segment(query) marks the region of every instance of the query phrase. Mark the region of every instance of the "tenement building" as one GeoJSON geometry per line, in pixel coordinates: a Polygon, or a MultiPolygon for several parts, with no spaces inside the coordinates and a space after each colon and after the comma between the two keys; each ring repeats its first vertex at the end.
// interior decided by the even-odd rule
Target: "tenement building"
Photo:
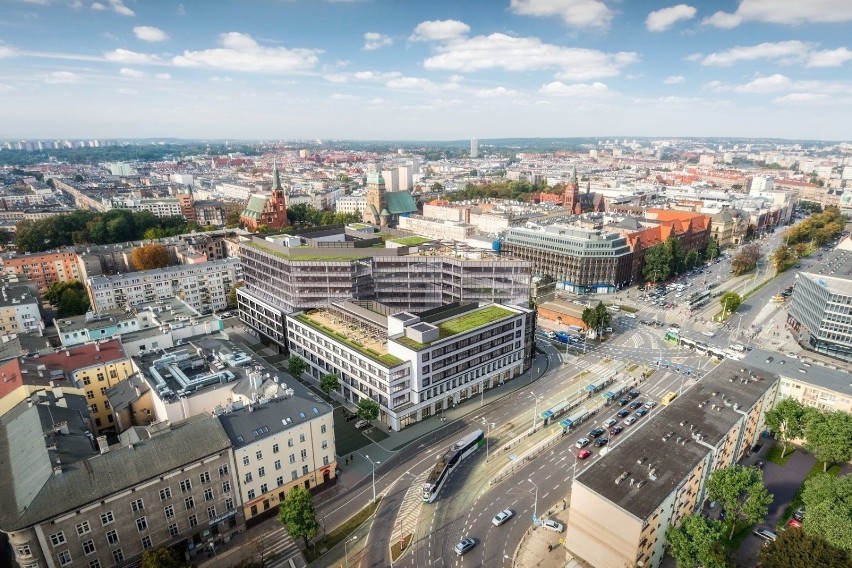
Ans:
{"type": "Polygon", "coordinates": [[[380,405],[379,420],[394,430],[398,430],[471,397],[481,396],[485,390],[518,376],[531,366],[534,354],[535,311],[518,306],[491,304],[484,305],[455,303],[421,312],[394,312],[379,303],[341,301],[319,309],[303,311],[287,316],[288,350],[306,360],[310,376],[317,381],[325,374],[334,373],[340,378],[340,393],[349,403],[356,404],[363,398],[372,399],[380,405]]]}
{"type": "Polygon", "coordinates": [[[108,445],[104,436],[94,440],[83,396],[58,396],[56,390],[47,396],[21,403],[0,419],[0,443],[6,458],[0,461],[0,528],[7,536],[16,561],[21,568],[83,566],[96,567],[137,565],[145,549],[171,545],[194,556],[208,545],[243,529],[229,437],[216,417],[201,416],[174,424],[131,430],[118,445],[108,445]]]}
{"type": "Polygon", "coordinates": [[[626,239],[618,234],[563,225],[551,225],[538,228],[509,228],[501,248],[511,257],[531,262],[535,274],[552,277],[557,283],[557,288],[580,294],[591,293],[611,293],[630,283],[633,253],[626,239]]]}
{"type": "Polygon", "coordinates": [[[764,425],[765,412],[774,404],[779,382],[778,377],[740,361],[725,361],[699,382],[685,391],[669,405],[656,408],[636,426],[638,430],[620,442],[617,448],[601,455],[575,479],[571,491],[566,544],[573,555],[592,566],[660,566],[665,552],[665,532],[669,527],[678,525],[684,517],[700,510],[707,496],[707,482],[711,471],[737,464],[758,440],[764,425]]]}

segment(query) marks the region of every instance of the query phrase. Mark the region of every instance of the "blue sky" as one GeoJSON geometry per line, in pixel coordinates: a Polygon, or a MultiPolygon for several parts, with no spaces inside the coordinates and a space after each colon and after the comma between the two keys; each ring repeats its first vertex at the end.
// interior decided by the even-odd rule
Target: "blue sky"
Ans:
{"type": "Polygon", "coordinates": [[[631,136],[722,136],[849,139],[852,119],[852,0],[726,0],[678,3],[644,0],[289,0],[0,0],[0,138],[152,137],[274,139],[448,139],[514,137],[631,136]]]}

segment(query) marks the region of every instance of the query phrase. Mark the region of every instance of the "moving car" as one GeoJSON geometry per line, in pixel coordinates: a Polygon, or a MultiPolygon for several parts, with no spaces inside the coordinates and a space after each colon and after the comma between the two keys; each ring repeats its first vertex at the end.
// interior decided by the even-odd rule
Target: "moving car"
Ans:
{"type": "Polygon", "coordinates": [[[564,525],[557,521],[550,519],[546,519],[541,525],[546,529],[561,533],[564,529],[564,525]]]}
{"type": "Polygon", "coordinates": [[[504,509],[494,516],[492,520],[492,524],[496,526],[500,526],[501,525],[513,517],[514,514],[512,510],[508,509],[504,509]]]}
{"type": "Polygon", "coordinates": [[[476,541],[471,538],[464,538],[456,545],[454,549],[457,555],[462,556],[470,550],[476,545],[476,541]]]}
{"type": "Polygon", "coordinates": [[[355,428],[358,429],[362,429],[368,427],[370,424],[370,422],[366,420],[361,419],[355,423],[355,428]]]}

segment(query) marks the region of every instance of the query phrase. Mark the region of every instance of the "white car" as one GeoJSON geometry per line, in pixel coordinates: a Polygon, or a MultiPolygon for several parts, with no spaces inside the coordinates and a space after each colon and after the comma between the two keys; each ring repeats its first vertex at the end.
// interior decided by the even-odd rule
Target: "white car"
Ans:
{"type": "Polygon", "coordinates": [[[611,418],[606,420],[603,424],[604,427],[609,428],[613,426],[618,422],[616,419],[611,418]]]}
{"type": "Polygon", "coordinates": [[[637,421],[637,418],[634,416],[629,416],[624,420],[624,424],[629,426],[630,425],[631,425],[637,421]]]}
{"type": "Polygon", "coordinates": [[[355,424],[355,428],[358,429],[362,429],[368,427],[370,424],[370,422],[362,419],[362,420],[357,421],[355,424]]]}
{"type": "Polygon", "coordinates": [[[492,522],[493,526],[499,526],[501,525],[513,517],[514,513],[510,509],[506,509],[501,511],[493,517],[492,522]]]}
{"type": "Polygon", "coordinates": [[[546,519],[548,520],[543,521],[542,526],[546,529],[561,533],[564,529],[564,525],[557,521],[550,519],[546,519]]]}
{"type": "Polygon", "coordinates": [[[589,445],[592,441],[587,438],[583,437],[583,438],[578,439],[575,445],[578,449],[581,449],[589,445]]]}
{"type": "Polygon", "coordinates": [[[706,336],[711,338],[715,336],[715,332],[711,331],[712,330],[708,330],[701,333],[706,336]]]}

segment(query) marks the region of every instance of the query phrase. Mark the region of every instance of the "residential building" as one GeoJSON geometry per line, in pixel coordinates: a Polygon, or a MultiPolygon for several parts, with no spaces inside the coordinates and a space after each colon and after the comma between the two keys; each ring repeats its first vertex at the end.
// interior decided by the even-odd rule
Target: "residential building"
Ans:
{"type": "Polygon", "coordinates": [[[204,416],[169,425],[133,430],[121,445],[109,446],[104,436],[93,440],[84,397],[51,395],[22,403],[0,418],[0,441],[12,459],[0,460],[0,476],[4,498],[0,503],[0,528],[7,536],[18,566],[25,568],[36,566],[136,566],[146,548],[176,546],[194,555],[244,529],[229,438],[216,417],[204,416]]]}
{"type": "Polygon", "coordinates": [[[839,248],[826,256],[818,267],[818,272],[799,272],[788,311],[787,326],[795,333],[800,344],[816,352],[847,361],[852,361],[852,321],[849,316],[852,311],[852,250],[839,248]]]}
{"type": "Polygon", "coordinates": [[[470,158],[474,159],[478,158],[478,141],[476,138],[472,138],[470,142],[470,158]]]}
{"type": "Polygon", "coordinates": [[[764,429],[765,412],[773,406],[778,389],[779,377],[752,367],[741,361],[724,361],[698,382],[686,389],[670,405],[658,407],[633,428],[639,429],[621,441],[613,451],[603,453],[575,478],[571,490],[566,545],[573,556],[592,566],[660,566],[665,553],[666,529],[679,524],[683,518],[700,510],[707,498],[707,480],[713,471],[736,464],[749,453],[764,429]]]}
{"type": "Polygon", "coordinates": [[[159,269],[107,276],[92,276],[87,279],[87,284],[92,310],[97,313],[126,308],[140,303],[178,297],[197,310],[203,313],[224,309],[231,289],[241,278],[240,260],[236,258],[228,258],[223,260],[215,260],[196,264],[172,266],[159,269]]]}
{"type": "Polygon", "coordinates": [[[380,405],[379,420],[395,431],[435,414],[466,399],[480,395],[486,390],[520,375],[531,365],[534,354],[535,312],[527,308],[494,304],[483,305],[455,303],[418,313],[400,312],[388,315],[388,308],[377,303],[359,303],[345,301],[333,303],[325,308],[287,315],[287,333],[289,352],[301,356],[308,365],[308,373],[317,382],[324,374],[333,373],[340,377],[342,397],[354,406],[363,398],[372,399],[380,405]]]}
{"type": "Polygon", "coordinates": [[[577,293],[611,293],[630,283],[633,254],[625,238],[617,234],[565,225],[550,225],[532,229],[515,227],[509,229],[502,244],[502,250],[511,257],[532,262],[534,274],[549,276],[557,281],[557,288],[577,293]]]}
{"type": "Polygon", "coordinates": [[[736,209],[725,209],[709,215],[711,227],[711,235],[721,248],[735,247],[742,243],[746,237],[751,218],[747,212],[736,209]]]}
{"type": "Polygon", "coordinates": [[[337,213],[360,214],[366,210],[366,196],[360,195],[350,195],[338,198],[335,204],[335,210],[337,213]]]}
{"type": "Polygon", "coordinates": [[[58,282],[81,281],[81,273],[77,261],[77,254],[73,251],[63,251],[61,252],[53,252],[0,255],[0,262],[4,273],[25,276],[37,285],[40,294],[44,295],[53,283],[58,282]]]}
{"type": "Polygon", "coordinates": [[[0,336],[5,336],[11,333],[34,334],[43,334],[44,325],[41,313],[39,300],[36,294],[27,286],[13,286],[3,285],[0,291],[0,336]]]}
{"type": "Polygon", "coordinates": [[[0,416],[4,415],[17,405],[35,394],[36,398],[45,398],[55,390],[56,397],[60,398],[66,394],[71,395],[85,396],[85,391],[81,388],[83,384],[78,384],[70,379],[69,374],[62,369],[41,363],[38,358],[20,356],[7,359],[0,364],[0,375],[3,379],[0,385],[0,416]]]}
{"type": "Polygon", "coordinates": [[[158,217],[182,217],[184,211],[181,201],[175,198],[153,198],[149,199],[127,198],[121,199],[115,198],[108,201],[107,209],[127,209],[135,212],[142,211],[149,211],[158,217]]]}

